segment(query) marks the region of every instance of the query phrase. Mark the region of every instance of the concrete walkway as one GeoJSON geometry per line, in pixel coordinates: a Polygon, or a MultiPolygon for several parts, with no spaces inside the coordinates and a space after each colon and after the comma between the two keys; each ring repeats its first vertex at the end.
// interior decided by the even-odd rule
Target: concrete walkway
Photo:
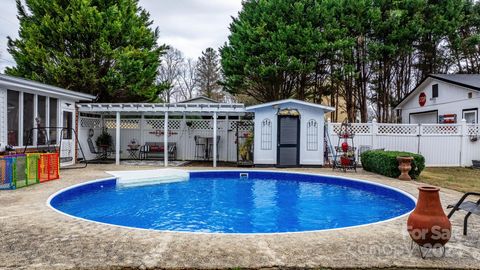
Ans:
{"type": "MultiPolygon", "coordinates": [[[[341,230],[271,235],[243,235],[176,233],[131,229],[98,224],[74,219],[55,212],[45,205],[49,196],[59,190],[71,185],[107,176],[103,171],[116,170],[148,169],[148,167],[135,166],[89,165],[87,169],[75,170],[61,170],[62,179],[13,191],[0,191],[0,269],[146,269],[169,268],[173,269],[196,268],[382,268],[480,268],[480,220],[477,216],[471,217],[468,237],[462,236],[462,215],[457,215],[453,220],[453,239],[448,243],[446,257],[442,258],[432,256],[424,260],[419,257],[418,250],[410,251],[410,239],[406,231],[406,217],[380,224],[341,230]]],[[[403,182],[360,171],[356,173],[339,174],[386,184],[399,188],[417,196],[417,187],[421,183],[411,182],[403,182]]],[[[444,206],[458,200],[462,194],[457,192],[443,189],[441,195],[444,206]]],[[[296,169],[295,171],[313,172],[323,174],[333,174],[330,169],[296,169]]]]}

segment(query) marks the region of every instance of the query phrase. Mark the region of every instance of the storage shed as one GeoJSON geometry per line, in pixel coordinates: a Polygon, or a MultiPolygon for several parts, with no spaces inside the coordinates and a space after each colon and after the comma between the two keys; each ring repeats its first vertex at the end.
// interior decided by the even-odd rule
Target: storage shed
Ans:
{"type": "Polygon", "coordinates": [[[334,108],[293,99],[286,99],[247,107],[245,111],[253,112],[255,116],[254,125],[255,132],[254,141],[254,165],[259,166],[293,167],[304,166],[322,166],[324,162],[324,117],[325,113],[334,111],[334,108]]]}

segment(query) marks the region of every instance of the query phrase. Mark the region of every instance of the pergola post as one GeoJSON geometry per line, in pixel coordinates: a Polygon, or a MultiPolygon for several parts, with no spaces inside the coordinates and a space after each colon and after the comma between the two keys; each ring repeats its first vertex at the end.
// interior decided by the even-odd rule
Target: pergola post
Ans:
{"type": "Polygon", "coordinates": [[[217,112],[213,112],[213,167],[217,167],[217,112]]]}
{"type": "Polygon", "coordinates": [[[115,159],[116,165],[120,165],[120,128],[121,122],[120,113],[118,110],[116,113],[116,127],[115,146],[115,159]]]}
{"type": "Polygon", "coordinates": [[[225,137],[224,144],[226,149],[226,153],[225,156],[224,161],[229,162],[229,135],[229,116],[227,112],[225,119],[225,137]]]}
{"type": "Polygon", "coordinates": [[[166,111],[164,115],[164,166],[167,167],[168,167],[168,112],[166,111]]]}
{"type": "Polygon", "coordinates": [[[186,129],[187,128],[186,123],[186,115],[184,112],[183,115],[181,129],[182,147],[182,161],[185,161],[186,152],[187,144],[186,139],[185,139],[187,134],[186,129]]]}

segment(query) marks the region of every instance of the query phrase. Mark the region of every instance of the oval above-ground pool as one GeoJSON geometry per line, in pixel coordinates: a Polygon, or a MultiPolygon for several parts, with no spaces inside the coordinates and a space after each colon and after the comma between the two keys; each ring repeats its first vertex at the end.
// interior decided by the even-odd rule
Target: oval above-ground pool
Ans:
{"type": "Polygon", "coordinates": [[[187,181],[128,188],[118,186],[115,179],[99,180],[71,187],[54,194],[48,202],[55,209],[72,216],[92,221],[136,228],[170,231],[228,233],[276,233],[310,231],[341,228],[375,223],[399,217],[411,212],[415,206],[415,199],[405,192],[386,186],[365,181],[324,175],[265,171],[190,171],[190,179],[187,181]]]}

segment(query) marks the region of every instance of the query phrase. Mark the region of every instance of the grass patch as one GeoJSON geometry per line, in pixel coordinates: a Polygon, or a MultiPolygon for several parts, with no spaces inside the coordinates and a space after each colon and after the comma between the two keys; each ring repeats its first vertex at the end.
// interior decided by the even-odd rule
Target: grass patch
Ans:
{"type": "Polygon", "coordinates": [[[473,191],[480,192],[480,170],[468,168],[443,168],[431,167],[425,169],[417,180],[422,182],[436,186],[442,187],[455,190],[462,192],[466,192],[473,191]]]}

